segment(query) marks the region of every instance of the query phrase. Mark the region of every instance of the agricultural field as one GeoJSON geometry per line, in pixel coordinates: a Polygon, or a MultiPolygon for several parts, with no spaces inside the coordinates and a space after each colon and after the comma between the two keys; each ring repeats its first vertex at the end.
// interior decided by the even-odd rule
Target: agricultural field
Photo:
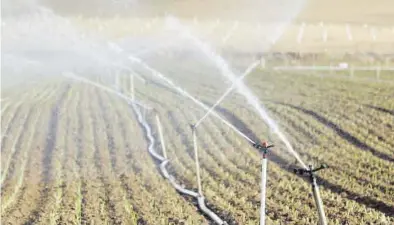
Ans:
{"type": "MultiPolygon", "coordinates": [[[[136,113],[127,102],[94,86],[65,78],[52,80],[24,91],[13,93],[3,89],[2,98],[2,215],[2,224],[206,224],[210,221],[200,213],[193,199],[179,194],[161,175],[156,161],[149,155],[145,130],[138,122],[136,113]]],[[[394,222],[393,156],[394,138],[394,91],[392,84],[334,77],[302,76],[287,72],[256,70],[246,81],[279,124],[303,159],[312,163],[326,163],[331,167],[318,175],[328,220],[334,224],[390,224],[394,222]]],[[[257,224],[259,217],[259,198],[260,156],[249,144],[219,121],[209,117],[198,130],[202,183],[208,206],[231,224],[257,224]]],[[[296,164],[251,108],[245,105],[243,97],[233,93],[217,110],[224,117],[249,136],[258,139],[268,138],[277,145],[270,154],[267,196],[267,214],[269,224],[317,224],[317,217],[309,185],[303,178],[293,174],[292,170],[296,164]]],[[[193,123],[204,111],[147,75],[147,82],[138,84],[135,94],[137,99],[151,106],[155,111],[141,110],[149,123],[157,140],[158,136],[154,118],[156,112],[162,120],[164,137],[171,165],[170,170],[180,183],[191,189],[196,189],[191,132],[188,124],[193,123]]],[[[203,84],[205,76],[198,85],[192,78],[172,76],[186,89],[207,104],[221,94],[219,86],[203,84]]],[[[123,75],[120,89],[121,93],[130,94],[129,76],[123,75]]],[[[106,84],[108,78],[90,76],[89,79],[106,84]]],[[[155,147],[161,151],[158,142],[155,147]]]]}
{"type": "Polygon", "coordinates": [[[208,9],[206,1],[171,1],[154,4],[150,1],[139,3],[116,1],[110,3],[91,1],[26,1],[5,2],[2,25],[1,124],[1,223],[9,225],[106,224],[114,225],[221,224],[259,224],[262,213],[266,216],[266,224],[320,224],[309,177],[294,173],[294,169],[327,164],[327,168],[316,173],[328,224],[365,224],[394,225],[394,96],[394,18],[390,13],[393,3],[388,0],[378,0],[372,7],[369,0],[319,0],[311,1],[293,0],[284,7],[276,1],[246,1],[242,4],[236,1],[214,1],[208,9]],[[265,212],[261,210],[262,154],[253,145],[265,142],[274,145],[267,154],[268,163],[265,212]],[[214,110],[207,116],[207,110],[214,105],[214,110]],[[228,96],[217,102],[226,91],[228,96]]]}

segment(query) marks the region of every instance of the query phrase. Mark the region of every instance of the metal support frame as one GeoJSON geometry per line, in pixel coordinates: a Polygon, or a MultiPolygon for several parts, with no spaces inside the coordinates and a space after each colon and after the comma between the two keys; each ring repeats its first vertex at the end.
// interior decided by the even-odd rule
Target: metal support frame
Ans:
{"type": "Polygon", "coordinates": [[[322,164],[321,166],[315,169],[313,169],[312,165],[309,165],[309,169],[308,170],[304,169],[294,169],[294,173],[302,175],[307,175],[309,178],[312,187],[313,195],[316,205],[318,211],[319,219],[319,225],[327,225],[327,220],[325,215],[323,203],[320,194],[319,188],[317,184],[315,172],[329,167],[325,164],[322,164]]]}
{"type": "Polygon", "coordinates": [[[194,152],[195,160],[196,172],[198,188],[198,193],[201,195],[199,196],[203,196],[201,180],[200,169],[199,161],[198,150],[197,141],[196,132],[196,128],[193,124],[191,127],[192,131],[193,139],[194,152]]]}
{"type": "Polygon", "coordinates": [[[260,215],[260,225],[265,225],[266,203],[266,191],[267,173],[267,158],[264,156],[262,160],[262,165],[261,184],[261,196],[260,215]]]}

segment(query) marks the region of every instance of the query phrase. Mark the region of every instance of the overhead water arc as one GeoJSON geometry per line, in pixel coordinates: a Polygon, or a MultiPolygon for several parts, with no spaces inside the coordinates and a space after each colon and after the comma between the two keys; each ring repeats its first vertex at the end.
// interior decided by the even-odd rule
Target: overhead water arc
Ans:
{"type": "MultiPolygon", "coordinates": [[[[252,105],[259,114],[260,116],[285,145],[289,153],[291,153],[306,170],[308,168],[299,155],[294,149],[285,135],[279,128],[277,124],[268,114],[262,105],[259,100],[252,92],[243,82],[242,80],[239,80],[223,57],[214,51],[209,44],[205,43],[199,39],[186,27],[181,24],[176,18],[172,16],[168,16],[166,21],[168,26],[172,28],[182,32],[184,36],[192,40],[195,45],[200,48],[203,53],[217,65],[220,70],[222,75],[236,85],[237,91],[245,97],[250,105],[252,105]]],[[[304,1],[299,1],[298,7],[294,8],[292,13],[287,13],[285,18],[280,21],[281,26],[277,28],[270,39],[276,42],[283,32],[286,25],[288,25],[299,12],[302,8],[304,1]]]]}

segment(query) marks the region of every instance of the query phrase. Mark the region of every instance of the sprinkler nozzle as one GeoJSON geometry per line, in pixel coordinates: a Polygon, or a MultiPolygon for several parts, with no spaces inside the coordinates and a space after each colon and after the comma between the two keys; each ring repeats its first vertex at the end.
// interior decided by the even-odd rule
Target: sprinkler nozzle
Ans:
{"type": "Polygon", "coordinates": [[[303,174],[308,172],[308,170],[304,169],[298,169],[296,168],[293,170],[295,174],[303,175],[303,174]]]}
{"type": "Polygon", "coordinates": [[[327,164],[322,164],[319,168],[313,169],[312,172],[315,172],[329,167],[328,166],[327,164]]]}
{"type": "Polygon", "coordinates": [[[320,167],[313,169],[312,165],[309,166],[309,169],[304,169],[302,168],[298,169],[296,168],[293,170],[295,174],[303,175],[306,174],[312,178],[316,177],[314,173],[318,171],[329,167],[328,166],[327,164],[322,164],[320,167]]]}
{"type": "Polygon", "coordinates": [[[269,145],[268,142],[264,141],[261,144],[257,142],[252,145],[253,147],[262,152],[264,153],[262,154],[266,154],[268,151],[268,149],[274,147],[274,145],[269,145]]]}

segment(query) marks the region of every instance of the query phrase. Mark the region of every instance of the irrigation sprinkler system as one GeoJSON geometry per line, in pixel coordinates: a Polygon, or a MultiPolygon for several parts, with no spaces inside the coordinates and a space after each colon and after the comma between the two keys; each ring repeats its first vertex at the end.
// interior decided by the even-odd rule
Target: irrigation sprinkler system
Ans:
{"type": "MultiPolygon", "coordinates": [[[[203,103],[198,100],[187,92],[178,86],[172,81],[164,75],[149,66],[141,60],[130,55],[129,54],[129,59],[133,62],[138,64],[150,72],[155,76],[159,78],[165,82],[184,96],[190,99],[205,110],[207,111],[205,115],[200,119],[196,125],[191,125],[193,138],[194,149],[196,168],[196,172],[198,187],[198,196],[204,200],[203,194],[200,173],[200,167],[198,157],[198,150],[196,133],[196,129],[209,114],[213,115],[224,123],[249,142],[253,147],[262,152],[263,156],[262,161],[261,200],[260,219],[260,223],[264,225],[265,223],[265,208],[267,169],[267,157],[268,149],[274,146],[273,145],[269,145],[264,141],[261,145],[258,141],[254,141],[230,123],[224,119],[214,111],[214,109],[236,86],[237,82],[241,81],[246,75],[252,71],[255,66],[259,65],[259,63],[255,63],[250,66],[240,78],[235,80],[232,85],[226,91],[218,100],[214,105],[210,108],[203,103]]],[[[316,203],[317,201],[318,211],[321,218],[320,221],[326,221],[326,217],[324,216],[324,212],[320,196],[319,191],[315,178],[314,177],[313,190],[316,203]]],[[[310,170],[312,175],[316,171],[321,170],[320,169],[310,170]]],[[[303,169],[299,169],[299,171],[310,171],[304,168],[303,169]]],[[[209,218],[216,218],[214,215],[209,218]]],[[[321,225],[326,225],[326,223],[321,223],[321,225]]],[[[210,215],[207,212],[206,215],[210,215]]]]}
{"type": "MultiPolygon", "coordinates": [[[[251,141],[253,147],[257,149],[262,155],[261,174],[261,179],[260,212],[260,225],[265,225],[266,192],[267,172],[267,166],[268,162],[267,158],[268,150],[275,145],[270,145],[265,141],[261,143],[251,141]]],[[[314,169],[309,165],[309,170],[303,169],[295,169],[294,172],[300,175],[309,174],[310,179],[312,186],[314,198],[317,206],[320,221],[320,225],[327,225],[327,223],[319,190],[316,180],[315,172],[328,167],[324,163],[321,167],[314,169]]],[[[214,109],[231,91],[235,86],[234,82],[233,84],[219,99],[196,124],[191,126],[193,135],[193,139],[195,158],[197,175],[198,189],[200,194],[202,195],[201,179],[199,170],[200,170],[199,162],[198,157],[198,152],[196,136],[196,129],[198,126],[214,109]]],[[[240,77],[240,80],[246,76],[244,75],[240,77]]]]}
{"type": "MultiPolygon", "coordinates": [[[[199,189],[199,193],[202,195],[200,172],[198,156],[198,152],[196,136],[196,129],[202,122],[225,98],[236,86],[236,83],[244,79],[259,63],[253,63],[244,73],[244,74],[239,77],[224,93],[208,111],[199,119],[195,125],[191,125],[192,131],[195,157],[197,176],[197,180],[199,189]]],[[[257,142],[250,141],[253,147],[260,151],[262,154],[262,160],[261,183],[261,199],[260,204],[261,208],[260,209],[260,225],[265,225],[265,213],[266,191],[267,169],[267,155],[269,147],[270,149],[274,145],[268,145],[268,143],[264,142],[261,144],[257,142]]]]}
{"type": "MultiPolygon", "coordinates": [[[[197,128],[208,115],[212,113],[217,114],[213,111],[216,106],[220,104],[229,93],[236,87],[235,81],[217,101],[211,108],[207,108],[203,103],[199,104],[207,111],[205,115],[195,124],[197,125],[191,125],[192,134],[193,140],[193,145],[195,161],[196,171],[196,176],[198,188],[198,196],[196,196],[201,210],[213,220],[218,224],[226,224],[226,222],[221,219],[215,214],[207,208],[205,207],[203,191],[201,178],[198,149],[197,138],[197,128]]],[[[267,168],[267,155],[269,147],[270,149],[274,145],[268,145],[266,141],[261,144],[257,142],[253,141],[246,135],[234,127],[236,131],[237,131],[251,143],[253,147],[260,151],[262,154],[262,170],[261,193],[261,201],[260,220],[260,224],[265,225],[265,208],[267,168]]],[[[236,81],[237,82],[245,78],[249,74],[253,71],[253,69],[260,63],[256,62],[248,67],[245,71],[236,81]]],[[[165,78],[165,76],[149,67],[141,61],[132,57],[134,61],[138,62],[154,74],[158,75],[162,78],[165,78]]],[[[156,119],[158,124],[159,135],[162,143],[164,143],[161,131],[160,119],[156,115],[156,119]]],[[[185,93],[188,97],[197,100],[194,102],[198,103],[200,102],[185,91],[181,89],[181,93],[185,93]]],[[[161,166],[161,169],[164,170],[166,165],[169,161],[164,161],[161,166]]],[[[173,82],[166,78],[165,81],[172,86],[174,86],[173,82]]],[[[165,154],[165,148],[162,144],[163,154],[165,154]]],[[[232,125],[223,119],[226,123],[228,123],[232,128],[232,125]]],[[[168,172],[163,172],[163,174],[168,175],[168,172]]]]}
{"type": "MultiPolygon", "coordinates": [[[[131,105],[133,110],[137,117],[138,121],[145,131],[149,142],[148,151],[153,157],[160,162],[160,170],[162,174],[178,192],[195,198],[201,211],[208,217],[217,224],[228,224],[205,205],[205,198],[203,194],[203,188],[201,180],[198,149],[197,138],[197,128],[209,114],[213,115],[235,131],[238,134],[244,138],[255,148],[262,154],[261,171],[261,189],[260,224],[265,225],[266,194],[267,170],[268,159],[267,158],[268,150],[274,145],[268,145],[267,142],[259,143],[258,141],[254,141],[226,120],[219,115],[214,110],[236,86],[236,82],[240,81],[248,75],[259,63],[254,63],[236,80],[233,83],[217,101],[212,107],[208,107],[184,90],[175,84],[169,79],[158,71],[155,70],[137,58],[129,57],[130,60],[137,63],[141,66],[149,71],[154,75],[164,81],[173,88],[186,97],[190,99],[205,110],[206,114],[197,121],[196,125],[191,126],[192,130],[194,153],[196,168],[196,176],[198,188],[198,192],[186,189],[179,185],[175,178],[169,174],[166,167],[170,162],[167,155],[164,139],[162,132],[161,123],[157,111],[155,116],[162,150],[162,154],[158,153],[155,148],[155,140],[150,126],[146,119],[146,112],[153,109],[145,104],[137,102],[135,98],[133,75],[130,75],[130,90],[132,97],[130,98],[121,92],[120,87],[113,89],[107,87],[71,73],[65,73],[64,75],[72,79],[81,81],[97,87],[106,91],[117,95],[125,100],[131,105]]],[[[327,167],[321,167],[314,170],[311,166],[309,170],[305,169],[299,169],[295,170],[296,174],[309,174],[318,211],[321,225],[327,225],[322,202],[314,173],[315,172],[327,167]]],[[[120,82],[115,82],[120,86],[120,82]]],[[[115,77],[116,81],[120,78],[115,77]]]]}
{"type": "MultiPolygon", "coordinates": [[[[121,82],[119,73],[115,75],[115,85],[114,89],[106,87],[105,85],[93,82],[85,78],[77,76],[72,73],[65,73],[64,75],[70,78],[88,83],[106,91],[113,93],[127,101],[132,108],[137,118],[140,125],[145,131],[146,137],[149,143],[148,147],[148,151],[152,157],[158,161],[160,165],[159,167],[162,174],[178,192],[195,198],[201,211],[208,217],[217,224],[228,224],[205,205],[205,200],[200,170],[198,145],[197,140],[197,127],[211,114],[220,120],[249,142],[252,146],[259,151],[262,156],[261,165],[261,185],[260,218],[260,224],[265,225],[266,193],[268,157],[268,150],[274,146],[264,142],[260,143],[258,140],[253,140],[218,114],[215,109],[229,94],[233,90],[238,86],[240,82],[258,66],[262,63],[259,60],[251,64],[242,75],[233,80],[232,84],[215,103],[213,106],[209,107],[191,95],[160,72],[154,69],[138,58],[128,54],[128,59],[148,71],[154,76],[159,78],[172,88],[176,90],[185,97],[190,99],[207,112],[191,127],[193,142],[194,154],[194,158],[196,169],[196,177],[198,188],[197,192],[183,188],[168,171],[166,167],[170,162],[167,155],[160,119],[158,114],[154,109],[157,128],[159,135],[161,146],[161,154],[156,151],[156,140],[153,134],[151,126],[147,120],[147,114],[152,108],[135,100],[135,94],[134,73],[130,74],[130,83],[129,90],[131,94],[131,98],[128,97],[121,88],[121,82]]],[[[296,173],[301,175],[308,174],[310,178],[313,190],[315,200],[318,210],[321,225],[327,225],[322,202],[314,173],[326,167],[321,167],[313,170],[310,165],[309,169],[304,168],[295,170],[296,173]]],[[[125,53],[125,51],[116,45],[109,45],[119,53],[125,53]]],[[[205,53],[208,49],[209,48],[205,48],[205,53]]]]}

